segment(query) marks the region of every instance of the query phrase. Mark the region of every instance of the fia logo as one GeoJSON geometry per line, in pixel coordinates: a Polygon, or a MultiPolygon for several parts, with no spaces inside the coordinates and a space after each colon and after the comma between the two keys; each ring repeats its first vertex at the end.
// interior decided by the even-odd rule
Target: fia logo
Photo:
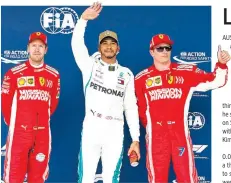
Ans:
{"type": "Polygon", "coordinates": [[[189,112],[188,115],[188,123],[189,129],[199,130],[200,129],[205,125],[205,119],[204,115],[200,114],[202,113],[196,112],[189,112]]]}
{"type": "Polygon", "coordinates": [[[77,13],[72,9],[67,7],[59,8],[54,7],[50,7],[43,11],[40,18],[40,22],[43,29],[47,32],[51,34],[57,34],[59,33],[64,34],[68,34],[72,33],[76,23],[79,18],[78,17],[77,13]]]}

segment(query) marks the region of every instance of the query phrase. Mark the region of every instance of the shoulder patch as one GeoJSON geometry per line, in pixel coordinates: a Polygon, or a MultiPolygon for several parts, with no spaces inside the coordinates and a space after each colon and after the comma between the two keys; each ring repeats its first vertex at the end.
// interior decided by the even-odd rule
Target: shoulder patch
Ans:
{"type": "Polygon", "coordinates": [[[177,67],[177,70],[186,70],[190,71],[194,69],[193,68],[194,66],[190,64],[179,64],[181,65],[177,65],[176,69],[177,67]]]}
{"type": "Polygon", "coordinates": [[[205,74],[207,73],[199,68],[196,68],[195,72],[201,74],[205,74]]]}
{"type": "Polygon", "coordinates": [[[126,72],[129,77],[133,76],[133,73],[129,68],[125,67],[126,68],[126,72]]]}
{"type": "Polygon", "coordinates": [[[92,57],[97,64],[99,60],[100,62],[101,56],[100,52],[95,52],[92,56],[91,54],[91,59],[92,57]]]}
{"type": "Polygon", "coordinates": [[[147,72],[148,74],[148,69],[144,69],[146,70],[143,70],[136,75],[135,78],[136,79],[137,79],[146,74],[147,72]]]}
{"type": "Polygon", "coordinates": [[[14,72],[20,69],[21,69],[27,65],[24,63],[19,65],[18,65],[12,68],[11,71],[14,72]]]}
{"type": "Polygon", "coordinates": [[[95,52],[91,57],[96,59],[99,60],[100,60],[101,56],[100,52],[95,52]]]}
{"type": "Polygon", "coordinates": [[[54,72],[54,73],[58,75],[59,73],[57,70],[52,67],[48,65],[46,65],[46,69],[47,69],[54,72]]]}
{"type": "Polygon", "coordinates": [[[126,74],[127,75],[130,77],[131,76],[133,76],[133,72],[127,67],[123,66],[122,67],[119,63],[118,66],[119,67],[121,72],[120,71],[120,75],[126,74]]]}

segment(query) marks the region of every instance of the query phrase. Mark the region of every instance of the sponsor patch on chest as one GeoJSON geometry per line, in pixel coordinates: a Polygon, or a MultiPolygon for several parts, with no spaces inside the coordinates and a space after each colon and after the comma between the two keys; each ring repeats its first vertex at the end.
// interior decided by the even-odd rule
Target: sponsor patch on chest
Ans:
{"type": "Polygon", "coordinates": [[[162,80],[161,76],[153,76],[155,77],[151,77],[146,80],[146,88],[150,88],[156,86],[162,86],[162,80]]]}
{"type": "Polygon", "coordinates": [[[182,89],[176,88],[161,88],[163,89],[159,89],[148,91],[148,92],[151,98],[151,101],[165,99],[181,99],[182,95],[182,89]]]}

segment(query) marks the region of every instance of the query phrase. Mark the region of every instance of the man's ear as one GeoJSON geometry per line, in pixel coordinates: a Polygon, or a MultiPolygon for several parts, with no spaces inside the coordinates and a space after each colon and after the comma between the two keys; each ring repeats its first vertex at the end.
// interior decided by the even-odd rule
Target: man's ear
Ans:
{"type": "Polygon", "coordinates": [[[48,50],[48,46],[46,46],[45,53],[46,54],[48,50]]]}
{"type": "Polygon", "coordinates": [[[151,56],[154,57],[154,50],[151,50],[149,51],[151,56]]]}
{"type": "Polygon", "coordinates": [[[29,55],[29,45],[27,45],[27,52],[29,55]]]}
{"type": "Polygon", "coordinates": [[[118,46],[117,53],[118,55],[120,51],[120,47],[118,46]]]}

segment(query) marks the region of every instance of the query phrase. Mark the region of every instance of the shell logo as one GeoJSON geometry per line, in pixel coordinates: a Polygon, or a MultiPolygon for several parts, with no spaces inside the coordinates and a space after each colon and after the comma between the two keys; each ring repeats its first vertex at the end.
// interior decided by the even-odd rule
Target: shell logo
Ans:
{"type": "Polygon", "coordinates": [[[152,79],[148,79],[146,82],[146,84],[148,87],[152,86],[153,82],[153,80],[152,79]]]}
{"type": "Polygon", "coordinates": [[[21,78],[20,80],[19,78],[18,85],[21,86],[25,85],[26,80],[24,78],[21,78]]]}

